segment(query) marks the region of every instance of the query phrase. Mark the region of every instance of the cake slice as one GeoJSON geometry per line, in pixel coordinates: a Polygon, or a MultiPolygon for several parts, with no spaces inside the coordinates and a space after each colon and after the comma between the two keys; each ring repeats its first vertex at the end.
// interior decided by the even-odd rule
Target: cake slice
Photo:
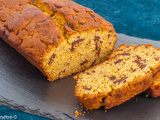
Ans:
{"type": "Polygon", "coordinates": [[[53,81],[57,79],[62,78],[89,68],[106,60],[107,56],[113,51],[115,44],[117,40],[116,33],[111,23],[110,23],[90,9],[80,5],[72,1],[68,0],[31,0],[36,2],[33,3],[29,0],[0,0],[0,37],[11,46],[15,49],[21,54],[30,62],[35,66],[47,77],[49,81],[53,81]]]}
{"type": "MultiPolygon", "coordinates": [[[[155,74],[153,76],[153,83],[151,85],[145,92],[146,93],[150,96],[154,98],[156,98],[160,96],[160,67],[155,74]]],[[[112,54],[108,56],[108,59],[115,56],[123,53],[129,50],[134,49],[135,45],[123,45],[125,44],[121,45],[120,46],[116,48],[116,50],[112,52],[112,54]]],[[[160,58],[155,58],[155,60],[157,60],[160,58]]]]}
{"type": "Polygon", "coordinates": [[[156,73],[153,77],[154,80],[150,87],[144,92],[146,93],[150,96],[154,98],[160,97],[160,69],[159,71],[158,69],[157,74],[156,73]]]}
{"type": "MultiPolygon", "coordinates": [[[[156,49],[151,45],[142,45],[136,46],[132,45],[133,49],[127,48],[126,52],[121,52],[121,50],[119,50],[119,55],[114,54],[117,56],[111,57],[106,61],[75,76],[74,77],[77,81],[75,89],[75,95],[86,109],[96,109],[104,105],[106,110],[112,107],[117,106],[149,88],[153,81],[152,77],[160,66],[160,58],[159,60],[160,53],[160,49],[156,49]]],[[[123,46],[122,44],[121,48],[125,48],[124,44],[123,46]]]]}

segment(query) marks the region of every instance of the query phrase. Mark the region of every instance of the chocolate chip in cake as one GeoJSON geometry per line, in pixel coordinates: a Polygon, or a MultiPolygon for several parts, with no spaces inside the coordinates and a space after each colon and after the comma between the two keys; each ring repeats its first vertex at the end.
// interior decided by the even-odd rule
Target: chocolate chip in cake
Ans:
{"type": "Polygon", "coordinates": [[[72,53],[74,49],[74,45],[80,42],[86,40],[84,39],[79,39],[77,40],[73,42],[72,41],[72,45],[70,50],[72,53]]]}
{"type": "Polygon", "coordinates": [[[112,35],[108,34],[108,38],[112,35]]]}
{"type": "Polygon", "coordinates": [[[70,63],[66,63],[66,66],[70,65],[68,64],[70,63]]]}
{"type": "Polygon", "coordinates": [[[136,56],[138,60],[142,58],[140,56],[136,56]]]}
{"type": "Polygon", "coordinates": [[[160,66],[155,72],[153,75],[153,77],[159,72],[160,68],[160,66]]]}
{"type": "Polygon", "coordinates": [[[84,61],[80,63],[81,66],[88,62],[87,60],[84,61]]]}
{"type": "Polygon", "coordinates": [[[109,80],[115,80],[117,78],[113,76],[109,78],[111,79],[109,80]]]}
{"type": "Polygon", "coordinates": [[[142,65],[140,66],[141,70],[145,68],[147,65],[142,65]]]}
{"type": "Polygon", "coordinates": [[[99,30],[101,29],[98,29],[94,31],[98,32],[101,31],[99,30]]]}
{"type": "Polygon", "coordinates": [[[54,59],[56,56],[57,55],[53,53],[52,57],[51,57],[49,62],[47,63],[50,64],[54,61],[54,59]]]}
{"type": "Polygon", "coordinates": [[[131,67],[131,71],[134,72],[137,70],[133,68],[132,69],[131,67]]]}
{"type": "Polygon", "coordinates": [[[120,50],[116,50],[119,51],[123,51],[123,49],[118,49],[120,50]]]}
{"type": "Polygon", "coordinates": [[[96,58],[92,63],[90,67],[93,67],[96,61],[96,58]]]}
{"type": "Polygon", "coordinates": [[[100,43],[103,43],[103,41],[100,41],[100,43]]]}
{"type": "Polygon", "coordinates": [[[153,58],[157,61],[159,61],[159,56],[158,58],[153,58]]]}
{"type": "Polygon", "coordinates": [[[146,49],[148,49],[148,46],[145,46],[146,49]]]}
{"type": "Polygon", "coordinates": [[[89,74],[91,73],[87,72],[86,71],[87,75],[91,75],[89,74]]]}
{"type": "Polygon", "coordinates": [[[116,64],[117,64],[121,62],[122,60],[123,59],[119,59],[115,62],[113,63],[116,64]]]}
{"type": "Polygon", "coordinates": [[[122,53],[121,55],[125,56],[129,56],[131,54],[127,53],[122,53]]]}
{"type": "Polygon", "coordinates": [[[77,36],[77,38],[80,38],[80,36],[77,36]]]}
{"type": "Polygon", "coordinates": [[[98,42],[100,38],[99,36],[95,36],[94,41],[98,42]]]}
{"type": "Polygon", "coordinates": [[[118,83],[118,84],[122,82],[124,82],[125,83],[127,78],[124,78],[117,80],[113,82],[114,84],[118,83]]]}

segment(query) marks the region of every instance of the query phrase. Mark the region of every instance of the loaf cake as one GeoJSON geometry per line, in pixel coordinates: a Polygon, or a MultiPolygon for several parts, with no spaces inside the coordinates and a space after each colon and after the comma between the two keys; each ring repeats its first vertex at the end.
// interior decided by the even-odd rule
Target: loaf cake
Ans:
{"type": "Polygon", "coordinates": [[[156,72],[158,73],[154,75],[153,78],[154,80],[150,87],[144,92],[146,93],[150,96],[154,98],[160,97],[160,70],[156,72]]]}
{"type": "Polygon", "coordinates": [[[116,33],[111,23],[108,22],[97,14],[92,10],[88,8],[82,6],[72,1],[68,0],[31,0],[12,0],[0,0],[0,37],[10,45],[14,48],[43,73],[47,77],[49,81],[53,81],[84,70],[89,68],[106,60],[108,55],[113,51],[117,39],[116,37],[116,33]]]}
{"type": "MultiPolygon", "coordinates": [[[[157,72],[154,73],[153,78],[153,83],[151,85],[145,92],[146,93],[150,96],[154,98],[156,98],[160,96],[160,68],[158,68],[157,72]]],[[[116,49],[116,50],[112,52],[112,54],[108,56],[108,59],[112,57],[116,57],[114,56],[124,53],[129,50],[134,49],[135,45],[123,45],[125,44],[121,45],[117,48],[116,49]]],[[[159,60],[159,58],[155,58],[155,60],[159,60]]]]}
{"type": "Polygon", "coordinates": [[[153,81],[152,77],[156,72],[160,66],[160,58],[159,60],[160,53],[160,49],[156,49],[151,45],[142,45],[136,46],[132,45],[133,49],[128,47],[124,52],[121,52],[125,46],[126,45],[122,45],[116,50],[119,50],[119,54],[117,55],[113,52],[114,55],[111,54],[109,59],[99,65],[93,67],[75,76],[73,77],[75,78],[77,82],[75,88],[75,95],[86,109],[97,109],[102,106],[105,106],[105,109],[108,109],[112,107],[117,106],[149,88],[153,81]]]}

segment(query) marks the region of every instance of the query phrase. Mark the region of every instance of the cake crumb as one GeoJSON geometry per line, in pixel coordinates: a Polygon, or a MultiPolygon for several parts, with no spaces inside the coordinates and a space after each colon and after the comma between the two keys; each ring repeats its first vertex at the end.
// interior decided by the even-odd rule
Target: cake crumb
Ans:
{"type": "Polygon", "coordinates": [[[147,93],[146,97],[150,96],[148,95],[147,93]]]}
{"type": "Polygon", "coordinates": [[[107,110],[104,111],[107,112],[107,110]]]}
{"type": "Polygon", "coordinates": [[[79,118],[79,114],[80,115],[78,111],[76,109],[75,113],[75,117],[79,118]]]}

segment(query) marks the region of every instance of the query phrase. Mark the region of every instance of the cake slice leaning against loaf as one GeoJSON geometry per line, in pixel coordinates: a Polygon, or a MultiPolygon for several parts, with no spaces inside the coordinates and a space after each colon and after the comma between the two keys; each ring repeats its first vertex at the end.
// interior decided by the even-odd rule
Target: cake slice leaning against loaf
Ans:
{"type": "MultiPolygon", "coordinates": [[[[160,49],[156,49],[151,45],[140,45],[136,46],[132,45],[133,49],[129,49],[124,52],[119,52],[119,55],[113,56],[115,57],[111,57],[106,61],[75,76],[74,77],[77,81],[75,89],[75,95],[84,106],[87,109],[96,109],[100,107],[101,106],[105,106],[105,109],[108,109],[112,107],[117,106],[149,88],[153,81],[152,77],[160,66],[160,59],[156,59],[154,58],[159,58],[160,54],[160,49]]],[[[125,48],[124,44],[123,46],[122,44],[121,48],[125,48]]]]}
{"type": "Polygon", "coordinates": [[[0,37],[21,54],[29,61],[35,66],[46,76],[47,76],[49,81],[53,81],[84,70],[89,68],[106,60],[107,56],[113,51],[117,38],[116,37],[116,33],[111,23],[108,22],[104,19],[95,13],[90,9],[82,6],[72,1],[68,0],[35,0],[34,4],[29,0],[0,0],[0,37]]]}
{"type": "MultiPolygon", "coordinates": [[[[153,83],[151,85],[145,92],[146,93],[150,96],[154,98],[156,98],[160,96],[160,68],[158,69],[157,70],[154,74],[153,77],[153,83]]],[[[127,52],[129,50],[134,49],[135,45],[125,45],[123,44],[118,47],[116,49],[113,53],[112,51],[112,54],[108,56],[108,59],[112,57],[114,57],[120,54],[127,52]]],[[[160,59],[160,55],[159,57],[154,57],[156,58],[154,59],[158,61],[160,59]]],[[[153,54],[155,54],[154,52],[153,54]]]]}

